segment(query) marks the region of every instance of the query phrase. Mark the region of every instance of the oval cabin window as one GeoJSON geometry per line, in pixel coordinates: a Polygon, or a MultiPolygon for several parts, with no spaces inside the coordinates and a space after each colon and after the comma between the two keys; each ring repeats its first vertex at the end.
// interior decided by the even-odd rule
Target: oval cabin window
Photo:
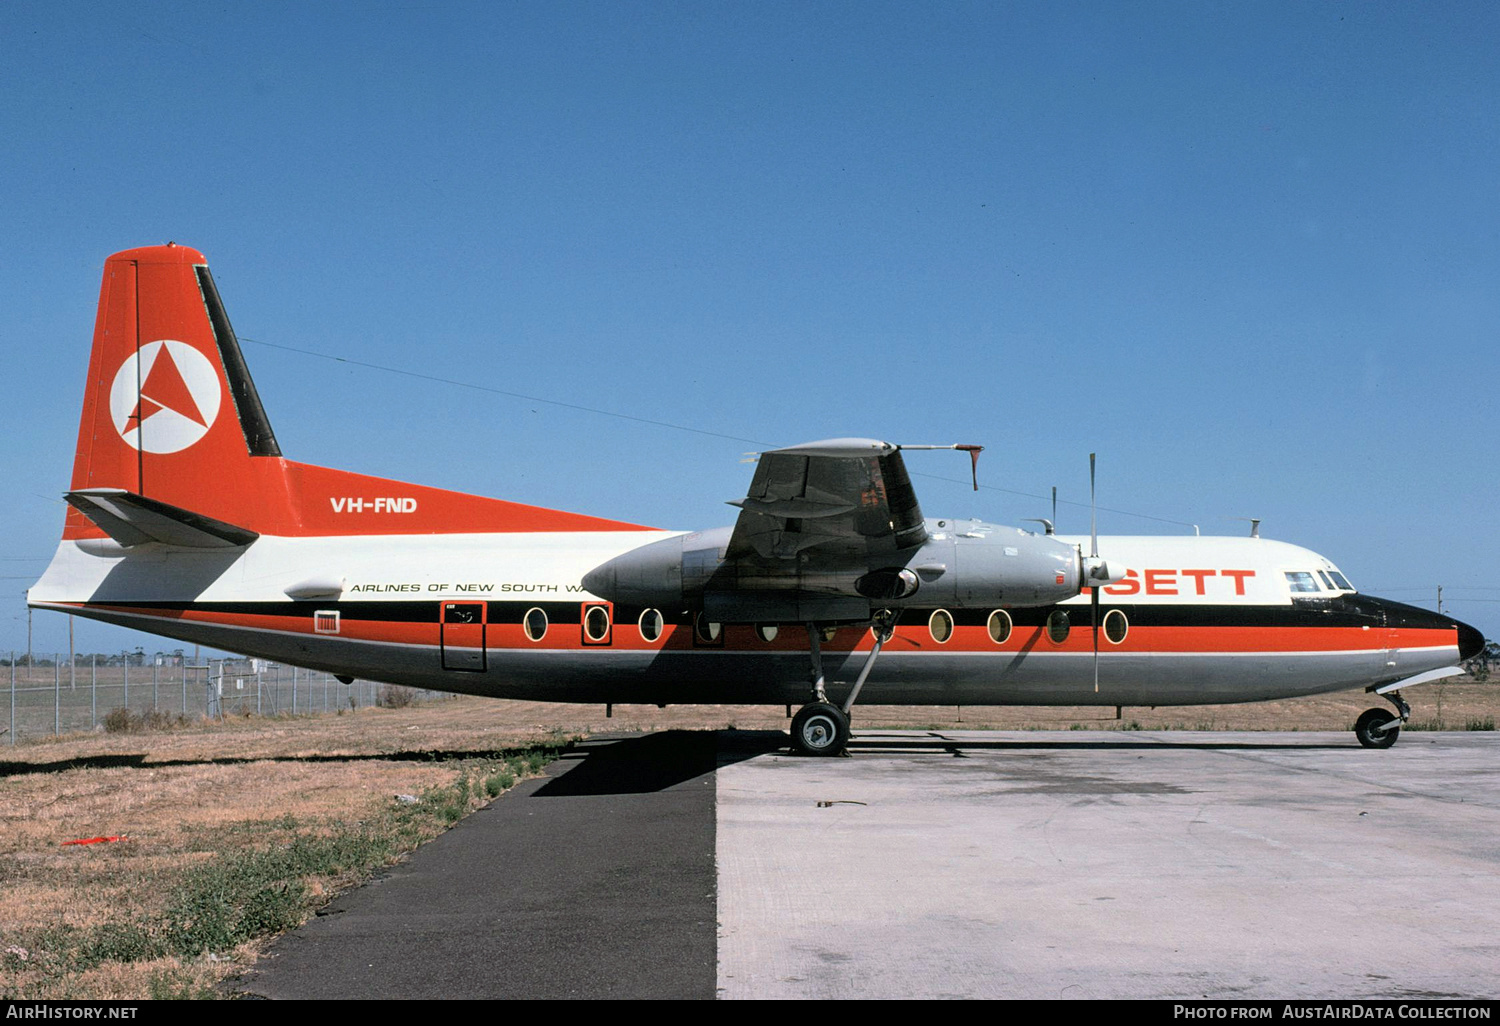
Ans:
{"type": "Polygon", "coordinates": [[[1108,641],[1118,645],[1124,641],[1128,633],[1128,621],[1125,613],[1120,610],[1110,610],[1103,619],[1103,631],[1108,641]]]}
{"type": "Polygon", "coordinates": [[[661,635],[664,624],[662,615],[657,609],[645,609],[637,622],[642,639],[648,642],[655,642],[661,635]]]}
{"type": "Polygon", "coordinates": [[[952,635],[954,624],[952,617],[946,610],[939,609],[933,612],[929,620],[929,631],[933,640],[939,643],[946,643],[952,635]]]}
{"type": "Polygon", "coordinates": [[[529,640],[535,642],[542,640],[548,630],[548,618],[545,612],[538,607],[532,607],[526,614],[523,621],[524,632],[529,640]]]}
{"type": "Polygon", "coordinates": [[[584,618],[584,629],[586,640],[592,643],[602,643],[608,639],[610,630],[610,617],[607,607],[596,605],[588,608],[584,618]]]}
{"type": "Polygon", "coordinates": [[[1067,612],[1057,608],[1047,618],[1046,625],[1048,636],[1053,643],[1061,644],[1067,640],[1071,630],[1070,620],[1067,612]]]}
{"type": "Polygon", "coordinates": [[[695,619],[695,632],[699,640],[704,643],[717,643],[722,630],[722,624],[708,620],[706,613],[699,613],[695,619]]]}
{"type": "Polygon", "coordinates": [[[1004,644],[1012,634],[1013,622],[1009,614],[1004,610],[995,610],[990,615],[987,622],[988,633],[992,641],[997,644],[1004,644]]]}

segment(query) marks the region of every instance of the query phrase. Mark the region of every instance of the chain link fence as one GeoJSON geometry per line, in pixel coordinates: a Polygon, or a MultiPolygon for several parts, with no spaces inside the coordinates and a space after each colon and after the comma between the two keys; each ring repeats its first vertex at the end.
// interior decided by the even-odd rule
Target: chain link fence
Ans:
{"type": "Polygon", "coordinates": [[[177,719],[219,719],[229,716],[314,715],[381,705],[394,706],[446,696],[441,693],[356,680],[346,685],[326,673],[258,659],[231,657],[203,659],[200,663],[175,655],[146,656],[133,666],[130,656],[33,656],[11,652],[0,676],[4,705],[0,707],[0,739],[13,745],[20,738],[108,729],[121,730],[145,724],[162,724],[177,719]]]}

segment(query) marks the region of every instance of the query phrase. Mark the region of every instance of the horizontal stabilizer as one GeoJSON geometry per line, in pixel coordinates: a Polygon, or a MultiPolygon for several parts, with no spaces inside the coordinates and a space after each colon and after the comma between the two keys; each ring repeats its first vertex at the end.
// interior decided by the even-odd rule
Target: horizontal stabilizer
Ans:
{"type": "Polygon", "coordinates": [[[150,542],[190,548],[225,548],[246,546],[260,536],[257,532],[121,489],[95,488],[67,492],[64,498],[120,545],[128,547],[150,542]]]}

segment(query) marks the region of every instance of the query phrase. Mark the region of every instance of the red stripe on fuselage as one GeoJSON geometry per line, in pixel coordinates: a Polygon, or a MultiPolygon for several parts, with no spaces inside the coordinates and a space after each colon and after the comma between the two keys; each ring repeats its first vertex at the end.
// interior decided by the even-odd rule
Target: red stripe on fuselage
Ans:
{"type": "MultiPolygon", "coordinates": [[[[1450,629],[1329,627],[1246,627],[1209,625],[1201,626],[1132,626],[1123,643],[1114,645],[1101,634],[1100,653],[1169,654],[1331,652],[1366,652],[1457,647],[1457,633],[1450,629]]],[[[751,626],[731,625],[723,628],[723,644],[704,644],[696,640],[690,625],[667,625],[660,639],[649,643],[642,638],[635,623],[614,623],[611,645],[585,644],[579,623],[552,623],[541,641],[530,641],[519,624],[491,623],[486,626],[486,647],[493,650],[565,650],[610,648],[631,651],[706,649],[735,652],[807,652],[807,634],[798,627],[782,627],[773,641],[761,641],[751,626]]],[[[148,606],[81,603],[67,606],[174,620],[395,645],[438,646],[437,603],[432,623],[343,618],[338,635],[316,633],[311,616],[231,613],[192,609],[162,609],[148,606]]],[[[1044,626],[1015,628],[1006,642],[995,644],[984,627],[957,626],[947,643],[936,642],[924,626],[899,627],[885,652],[1016,653],[1092,653],[1092,628],[1075,626],[1062,644],[1051,640],[1044,626]]],[[[845,627],[820,646],[826,654],[869,650],[874,643],[868,627],[845,627]]]]}

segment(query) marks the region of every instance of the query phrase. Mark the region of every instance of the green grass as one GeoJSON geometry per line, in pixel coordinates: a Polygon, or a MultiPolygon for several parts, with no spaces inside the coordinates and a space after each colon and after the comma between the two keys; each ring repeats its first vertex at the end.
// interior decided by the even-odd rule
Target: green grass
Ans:
{"type": "Polygon", "coordinates": [[[1445,718],[1433,717],[1419,720],[1413,719],[1402,725],[1402,729],[1413,731],[1491,731],[1496,730],[1494,715],[1474,716],[1466,716],[1462,726],[1456,722],[1449,723],[1445,718]]]}
{"type": "MultiPolygon", "coordinates": [[[[226,825],[196,838],[189,851],[210,853],[208,860],[144,873],[131,887],[150,907],[122,908],[111,922],[87,928],[59,924],[7,938],[8,945],[26,950],[25,967],[60,982],[107,962],[134,963],[175,956],[185,960],[226,953],[240,944],[295,929],[330,895],[362,881],[515,784],[523,776],[537,773],[566,747],[561,743],[464,759],[453,782],[426,790],[412,803],[393,802],[360,822],[314,825],[289,816],[226,825]],[[241,847],[247,835],[269,838],[252,847],[241,847]]],[[[205,991],[192,973],[166,971],[151,977],[152,998],[196,998],[219,996],[205,991]]],[[[0,959],[19,960],[17,955],[0,953],[0,959]]]]}

